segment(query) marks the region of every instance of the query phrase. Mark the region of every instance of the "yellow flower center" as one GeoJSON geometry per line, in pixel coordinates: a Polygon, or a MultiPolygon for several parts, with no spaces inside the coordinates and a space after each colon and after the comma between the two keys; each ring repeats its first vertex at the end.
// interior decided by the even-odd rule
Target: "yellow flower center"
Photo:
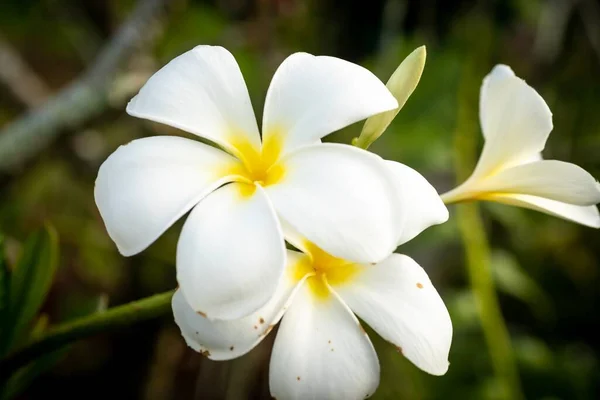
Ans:
{"type": "Polygon", "coordinates": [[[332,294],[327,284],[334,285],[339,285],[347,283],[360,271],[360,267],[354,263],[331,255],[326,252],[311,242],[305,241],[303,245],[308,257],[294,266],[292,272],[294,280],[298,281],[308,274],[311,274],[306,283],[309,287],[315,298],[323,300],[327,299],[332,294]]]}
{"type": "Polygon", "coordinates": [[[276,134],[268,135],[268,140],[262,143],[260,150],[257,150],[255,146],[245,139],[245,135],[232,135],[230,142],[236,150],[236,155],[242,162],[242,166],[238,165],[227,171],[228,174],[236,175],[242,179],[242,182],[248,184],[241,187],[241,194],[245,196],[251,195],[255,189],[255,185],[268,186],[279,182],[285,176],[285,167],[280,163],[278,163],[281,153],[282,147],[282,135],[277,132],[276,134]]]}

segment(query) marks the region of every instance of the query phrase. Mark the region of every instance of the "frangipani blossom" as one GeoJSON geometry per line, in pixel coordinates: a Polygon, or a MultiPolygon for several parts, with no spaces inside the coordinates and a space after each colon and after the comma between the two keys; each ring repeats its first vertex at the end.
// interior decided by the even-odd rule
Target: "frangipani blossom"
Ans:
{"type": "MultiPolygon", "coordinates": [[[[188,345],[212,360],[227,360],[241,356],[253,348],[281,321],[271,356],[270,369],[270,387],[273,397],[280,400],[293,399],[363,399],[373,394],[379,384],[379,361],[370,340],[354,313],[418,367],[431,374],[442,375],[448,370],[448,356],[452,335],[452,325],[447,309],[424,270],[408,256],[393,253],[379,263],[363,263],[332,256],[285,225],[286,239],[303,253],[288,250],[286,273],[272,299],[263,307],[247,317],[233,321],[212,320],[197,314],[188,304],[180,289],[175,294],[172,301],[174,317],[188,345]]],[[[448,220],[448,212],[435,190],[419,173],[399,163],[387,162],[393,172],[396,189],[405,193],[409,188],[412,194],[404,204],[409,218],[404,221],[402,233],[397,240],[398,244],[406,242],[429,226],[448,220]]]]}
{"type": "Polygon", "coordinates": [[[286,255],[281,226],[282,219],[305,237],[336,256],[367,262],[380,261],[393,250],[398,232],[396,222],[401,218],[400,203],[384,164],[378,156],[348,145],[319,143],[323,136],[369,116],[397,107],[397,101],[372,73],[360,66],[333,57],[317,57],[304,53],[296,53],[287,58],[276,71],[266,96],[261,139],[244,79],[233,56],[222,47],[199,46],[173,60],[151,77],[126,108],[129,114],[178,128],[214,142],[224,150],[193,140],[167,136],[139,139],[119,148],[100,168],[95,187],[95,199],[109,234],[123,255],[130,256],[145,249],[179,218],[192,209],[182,231],[177,247],[177,277],[182,294],[195,311],[213,318],[236,319],[256,311],[272,297],[284,272],[286,255]]]}
{"type": "Polygon", "coordinates": [[[600,228],[600,215],[595,204],[600,203],[600,184],[586,171],[574,164],[555,160],[542,160],[541,152],[552,129],[552,114],[542,97],[514,73],[508,66],[498,64],[484,80],[480,94],[480,121],[485,141],[482,153],[474,172],[464,183],[442,196],[446,204],[466,200],[488,200],[530,208],[595,228],[600,228]]]}

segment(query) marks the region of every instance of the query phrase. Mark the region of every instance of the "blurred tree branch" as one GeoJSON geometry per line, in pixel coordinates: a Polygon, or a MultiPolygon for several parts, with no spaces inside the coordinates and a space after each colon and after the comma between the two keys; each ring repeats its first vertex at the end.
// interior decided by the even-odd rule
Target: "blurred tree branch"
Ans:
{"type": "Polygon", "coordinates": [[[591,46],[599,62],[600,60],[600,5],[596,2],[592,0],[577,0],[580,15],[586,32],[588,36],[591,46]]]}
{"type": "Polygon", "coordinates": [[[50,90],[42,80],[38,76],[24,61],[13,47],[0,34],[0,79],[13,93],[20,101],[29,107],[35,107],[40,105],[45,102],[50,95],[50,90]]]}
{"type": "Polygon", "coordinates": [[[141,44],[152,39],[151,30],[147,28],[169,0],[139,0],[134,10],[112,39],[101,52],[89,70],[42,106],[27,113],[0,131],[0,172],[9,172],[19,166],[42,150],[55,138],[67,128],[76,126],[103,111],[108,104],[109,92],[118,69],[122,62],[130,56],[133,50],[141,44]]]}

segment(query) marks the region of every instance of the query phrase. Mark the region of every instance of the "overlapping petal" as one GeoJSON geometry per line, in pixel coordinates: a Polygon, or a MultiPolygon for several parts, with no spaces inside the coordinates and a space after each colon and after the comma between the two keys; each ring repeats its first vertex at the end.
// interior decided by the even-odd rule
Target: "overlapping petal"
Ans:
{"type": "Polygon", "coordinates": [[[315,56],[305,53],[295,53],[289,57],[280,65],[273,78],[266,96],[263,120],[263,138],[266,144],[275,137],[281,136],[284,153],[306,144],[311,144],[326,135],[375,114],[399,107],[397,101],[381,81],[368,70],[360,66],[338,58],[323,56],[315,56]]]}
{"type": "Polygon", "coordinates": [[[503,170],[492,176],[483,180],[477,184],[477,189],[482,192],[489,192],[523,194],[541,197],[576,205],[592,205],[600,202],[600,184],[587,172],[577,165],[555,160],[543,160],[516,166],[503,170]]]}
{"type": "Polygon", "coordinates": [[[409,241],[428,227],[446,222],[449,218],[449,214],[447,209],[434,187],[420,174],[412,168],[397,162],[391,161],[386,161],[386,166],[390,170],[397,195],[402,201],[397,205],[403,208],[400,218],[396,224],[399,229],[399,236],[397,240],[397,246],[409,241]]]}
{"type": "Polygon", "coordinates": [[[174,317],[188,345],[195,350],[204,354],[209,358],[215,360],[226,360],[238,357],[248,352],[267,336],[271,330],[279,321],[292,300],[296,289],[303,283],[305,278],[299,280],[293,275],[298,263],[306,262],[307,256],[293,251],[287,251],[287,270],[272,298],[261,308],[249,316],[232,321],[211,320],[196,313],[189,305],[179,289],[175,294],[172,301],[174,317]]]}
{"type": "Polygon", "coordinates": [[[498,64],[484,80],[480,95],[480,120],[485,139],[485,144],[478,164],[473,176],[485,176],[503,166],[508,167],[524,162],[543,150],[547,139],[552,129],[552,113],[541,96],[523,80],[515,76],[513,72],[508,66],[498,64]]]}
{"type": "Polygon", "coordinates": [[[494,194],[486,197],[486,200],[494,201],[504,203],[510,205],[518,206],[542,212],[590,227],[595,228],[600,228],[600,214],[596,205],[582,206],[569,204],[562,202],[534,196],[521,194],[494,194]]]}
{"type": "Polygon", "coordinates": [[[187,301],[194,310],[212,318],[227,320],[241,318],[251,314],[266,304],[277,288],[285,265],[285,251],[284,242],[279,222],[269,200],[261,187],[242,183],[231,183],[215,191],[196,206],[185,223],[178,243],[177,254],[177,281],[187,301]]]}
{"type": "Polygon", "coordinates": [[[342,400],[363,399],[373,394],[379,383],[379,365],[376,353],[369,339],[350,310],[334,294],[324,299],[315,298],[311,292],[309,285],[303,285],[298,291],[282,321],[275,341],[270,364],[270,382],[271,394],[277,399],[317,399],[342,400]]]}
{"type": "Polygon", "coordinates": [[[136,140],[117,149],[100,167],[94,190],[95,200],[108,232],[122,254],[128,256],[138,253],[155,241],[163,232],[205,196],[224,183],[234,178],[226,173],[240,163],[224,152],[196,141],[175,137],[153,137],[136,140]]]}
{"type": "Polygon", "coordinates": [[[221,46],[196,46],[195,48],[175,58],[152,76],[139,92],[128,104],[127,111],[130,115],[169,125],[211,140],[237,154],[239,145],[249,145],[256,150],[260,149],[260,137],[250,99],[242,74],[232,54],[221,46]]]}
{"type": "Polygon", "coordinates": [[[325,143],[301,148],[284,159],[285,170],[283,179],[278,183],[266,188],[279,215],[295,230],[304,237],[332,255],[342,258],[359,262],[376,262],[390,254],[396,246],[397,230],[396,223],[400,218],[396,195],[384,162],[377,155],[346,145],[325,143]]]}
{"type": "Polygon", "coordinates": [[[373,266],[364,266],[351,281],[331,286],[351,309],[381,336],[392,343],[412,362],[426,372],[436,375],[444,375],[448,368],[448,356],[452,335],[452,325],[447,309],[426,273],[417,263],[408,256],[393,253],[386,260],[373,266]]]}

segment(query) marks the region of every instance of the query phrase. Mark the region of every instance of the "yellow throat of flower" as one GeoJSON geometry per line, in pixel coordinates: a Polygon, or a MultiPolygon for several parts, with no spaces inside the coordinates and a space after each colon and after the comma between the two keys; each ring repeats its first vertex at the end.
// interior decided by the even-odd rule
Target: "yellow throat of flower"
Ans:
{"type": "Polygon", "coordinates": [[[355,263],[331,255],[309,241],[304,241],[302,246],[308,257],[304,258],[292,268],[293,280],[298,281],[308,274],[310,274],[306,282],[316,299],[324,300],[328,299],[331,294],[328,285],[341,285],[350,282],[359,270],[359,266],[355,263]]]}
{"type": "Polygon", "coordinates": [[[242,195],[251,195],[255,189],[255,184],[260,185],[264,187],[278,183],[285,176],[285,168],[283,164],[279,162],[282,149],[282,135],[278,132],[267,136],[268,139],[264,142],[259,150],[241,135],[234,135],[230,142],[236,150],[236,156],[242,161],[242,165],[235,167],[227,173],[242,177],[244,182],[248,184],[243,186],[242,195]]]}

